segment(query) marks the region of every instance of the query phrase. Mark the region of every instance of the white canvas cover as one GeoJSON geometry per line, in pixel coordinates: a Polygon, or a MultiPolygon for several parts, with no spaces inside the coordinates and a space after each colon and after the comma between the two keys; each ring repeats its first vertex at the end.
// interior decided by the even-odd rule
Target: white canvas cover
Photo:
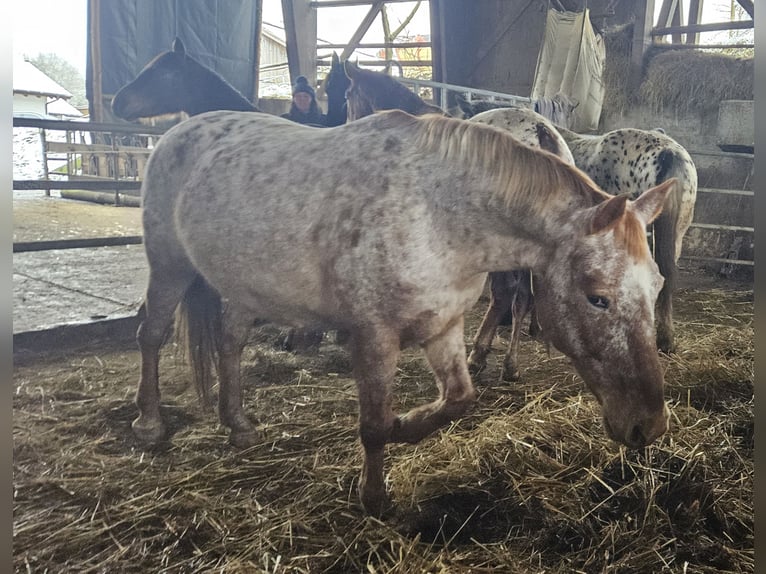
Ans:
{"type": "Polygon", "coordinates": [[[547,98],[551,99],[559,92],[580,103],[572,112],[569,127],[575,131],[584,132],[597,130],[604,96],[604,88],[602,79],[605,56],[605,47],[603,38],[594,31],[590,23],[588,10],[581,12],[562,12],[548,10],[544,40],[539,57],[531,96],[532,100],[547,98]]]}

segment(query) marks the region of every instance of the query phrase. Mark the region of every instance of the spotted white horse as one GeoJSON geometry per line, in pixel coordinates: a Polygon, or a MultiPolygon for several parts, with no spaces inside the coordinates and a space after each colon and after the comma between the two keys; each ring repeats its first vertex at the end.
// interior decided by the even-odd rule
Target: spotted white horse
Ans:
{"type": "MultiPolygon", "coordinates": [[[[503,361],[500,377],[506,380],[517,380],[519,376],[518,351],[522,325],[526,316],[531,314],[530,335],[537,333],[537,322],[534,305],[531,273],[527,269],[489,273],[490,302],[481,324],[474,337],[472,350],[468,358],[468,365],[471,372],[477,375],[484,369],[498,326],[505,324],[510,310],[511,337],[503,361]]],[[[553,153],[570,165],[574,165],[574,160],[566,142],[548,119],[528,108],[508,106],[491,109],[470,116],[469,121],[495,126],[511,133],[516,139],[533,147],[553,153]]]]}

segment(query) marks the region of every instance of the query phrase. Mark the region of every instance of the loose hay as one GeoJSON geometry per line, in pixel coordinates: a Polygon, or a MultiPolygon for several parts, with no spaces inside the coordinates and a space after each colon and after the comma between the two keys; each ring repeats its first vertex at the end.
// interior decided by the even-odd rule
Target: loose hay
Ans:
{"type": "Polygon", "coordinates": [[[703,111],[717,110],[719,103],[724,100],[753,100],[754,62],[753,58],[741,58],[693,50],[682,50],[648,54],[645,76],[640,87],[640,98],[654,110],[666,110],[681,113],[698,110],[703,111]]]}
{"type": "MultiPolygon", "coordinates": [[[[314,354],[296,355],[274,350],[275,330],[259,330],[246,352],[244,369],[247,409],[260,418],[264,442],[241,452],[230,447],[212,412],[201,412],[187,383],[188,371],[167,352],[162,356],[163,412],[173,433],[169,443],[146,451],[130,435],[130,422],[136,414],[132,401],[138,369],[138,352],[114,350],[70,356],[30,359],[16,366],[14,377],[14,563],[16,571],[45,572],[604,572],[753,572],[753,352],[752,289],[681,289],[676,302],[679,355],[663,358],[673,416],[670,433],[642,452],[629,452],[604,438],[598,406],[560,354],[547,355],[540,343],[522,342],[523,381],[511,386],[498,382],[502,340],[477,385],[480,397],[474,412],[418,445],[389,446],[389,486],[398,511],[383,522],[363,515],[356,494],[361,455],[356,436],[356,394],[346,351],[327,342],[314,354]]],[[[406,408],[432,399],[436,389],[422,355],[410,351],[402,358],[396,385],[397,408],[406,408]]],[[[469,338],[484,309],[480,303],[469,318],[469,338]]]]}

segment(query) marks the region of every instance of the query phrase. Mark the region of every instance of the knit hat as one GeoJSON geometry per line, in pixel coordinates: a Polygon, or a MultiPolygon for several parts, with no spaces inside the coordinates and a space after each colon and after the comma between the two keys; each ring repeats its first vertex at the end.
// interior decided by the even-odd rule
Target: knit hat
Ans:
{"type": "Polygon", "coordinates": [[[293,95],[299,92],[304,92],[308,94],[313,98],[315,98],[315,93],[314,89],[310,86],[306,77],[302,75],[297,77],[295,85],[293,87],[293,95]]]}

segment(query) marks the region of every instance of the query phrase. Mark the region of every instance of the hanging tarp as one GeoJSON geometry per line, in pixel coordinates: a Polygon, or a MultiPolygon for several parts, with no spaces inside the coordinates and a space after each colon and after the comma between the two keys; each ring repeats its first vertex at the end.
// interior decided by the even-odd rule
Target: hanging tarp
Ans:
{"type": "MultiPolygon", "coordinates": [[[[124,85],[131,81],[150,60],[159,53],[170,49],[174,37],[180,37],[184,44],[187,53],[222,76],[246,97],[252,101],[254,97],[255,72],[257,59],[257,12],[261,0],[99,0],[98,5],[98,22],[89,21],[89,30],[98,32],[102,76],[101,91],[107,97],[112,96],[124,85]]],[[[88,41],[87,96],[91,103],[93,92],[92,47],[90,36],[88,41]]],[[[90,7],[94,0],[89,0],[89,15],[93,13],[90,7]]]]}
{"type": "Polygon", "coordinates": [[[545,35],[539,58],[531,96],[532,100],[545,99],[553,99],[557,94],[561,94],[579,103],[570,116],[569,127],[575,131],[585,132],[597,130],[604,96],[604,88],[602,79],[605,56],[605,47],[603,38],[594,31],[590,23],[589,11],[579,12],[559,12],[550,9],[547,14],[545,35]]]}

